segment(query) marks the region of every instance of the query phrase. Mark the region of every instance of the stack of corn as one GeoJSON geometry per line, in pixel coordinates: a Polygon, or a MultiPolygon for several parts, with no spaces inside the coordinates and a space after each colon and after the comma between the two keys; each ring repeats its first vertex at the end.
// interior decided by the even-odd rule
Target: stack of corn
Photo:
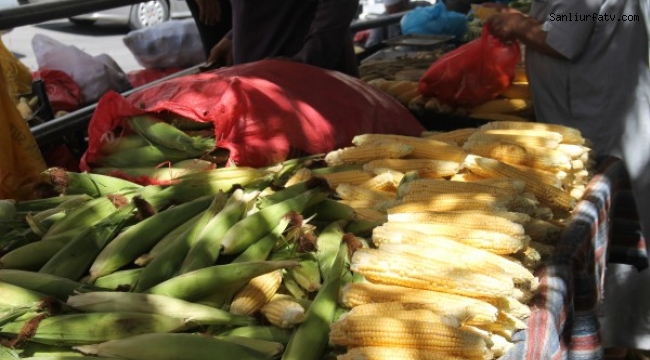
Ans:
{"type": "Polygon", "coordinates": [[[121,136],[116,136],[110,132],[103,138],[100,150],[101,154],[95,162],[91,164],[92,172],[102,174],[121,177],[145,184],[150,183],[168,184],[174,179],[184,174],[213,169],[218,165],[222,165],[227,158],[222,150],[215,149],[215,142],[213,124],[208,122],[200,122],[187,119],[174,115],[159,115],[147,114],[126,118],[124,132],[121,136]]]}
{"type": "Polygon", "coordinates": [[[506,120],[510,118],[508,115],[521,117],[524,122],[533,117],[532,97],[531,97],[529,85],[525,69],[522,64],[515,69],[515,75],[509,87],[495,99],[487,101],[473,108],[469,112],[470,116],[487,120],[506,120]]]}

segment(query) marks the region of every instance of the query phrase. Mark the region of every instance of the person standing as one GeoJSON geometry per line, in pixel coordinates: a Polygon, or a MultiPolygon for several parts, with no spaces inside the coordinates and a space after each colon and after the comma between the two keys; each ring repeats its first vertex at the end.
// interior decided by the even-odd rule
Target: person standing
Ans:
{"type": "MultiPolygon", "coordinates": [[[[486,20],[491,32],[503,41],[518,40],[526,45],[526,64],[537,121],[561,124],[579,129],[586,138],[590,140],[597,156],[615,156],[622,159],[629,174],[639,216],[642,234],[650,242],[650,78],[647,25],[640,3],[648,0],[545,0],[534,0],[528,16],[512,10],[506,10],[486,20]]],[[[603,341],[608,359],[625,355],[625,349],[650,350],[650,269],[638,272],[623,264],[608,264],[604,295],[604,316],[601,320],[603,341]],[[634,290],[634,296],[625,296],[630,293],[634,290]]]]}
{"type": "MultiPolygon", "coordinates": [[[[336,70],[358,78],[358,64],[354,50],[350,26],[358,10],[359,0],[237,0],[229,2],[233,11],[221,11],[219,22],[230,18],[232,22],[231,30],[211,48],[207,62],[227,66],[252,62],[269,58],[286,58],[330,70],[336,70]]],[[[205,13],[200,11],[199,19],[205,23],[218,22],[210,12],[216,8],[204,6],[205,13]]],[[[219,4],[219,0],[187,0],[206,3],[219,4]]]]}

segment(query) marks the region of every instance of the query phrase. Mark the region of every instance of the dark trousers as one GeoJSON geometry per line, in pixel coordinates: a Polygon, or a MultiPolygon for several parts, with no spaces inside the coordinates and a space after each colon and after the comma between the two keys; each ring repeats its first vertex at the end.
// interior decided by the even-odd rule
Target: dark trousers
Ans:
{"type": "Polygon", "coordinates": [[[212,47],[218,43],[232,28],[232,8],[229,0],[212,0],[221,2],[222,18],[220,23],[216,25],[205,25],[199,21],[199,10],[195,0],[186,0],[188,6],[197,25],[199,32],[205,51],[207,57],[209,54],[212,47]]]}

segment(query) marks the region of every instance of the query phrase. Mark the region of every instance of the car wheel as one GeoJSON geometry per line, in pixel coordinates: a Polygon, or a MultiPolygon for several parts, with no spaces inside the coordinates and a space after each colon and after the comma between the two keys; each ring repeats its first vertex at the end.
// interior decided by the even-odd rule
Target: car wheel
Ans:
{"type": "Polygon", "coordinates": [[[68,20],[74,24],[74,25],[88,27],[86,26],[91,26],[96,22],[93,20],[83,19],[79,19],[69,18],[68,20]]]}
{"type": "Polygon", "coordinates": [[[169,20],[170,14],[169,4],[164,0],[157,0],[153,1],[148,1],[133,5],[131,11],[129,22],[129,27],[134,30],[153,26],[169,20]]]}

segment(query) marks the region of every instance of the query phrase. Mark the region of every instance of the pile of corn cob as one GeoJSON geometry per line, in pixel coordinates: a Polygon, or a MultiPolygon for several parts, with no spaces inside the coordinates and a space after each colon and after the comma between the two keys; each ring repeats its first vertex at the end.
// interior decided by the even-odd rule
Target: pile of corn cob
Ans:
{"type": "Polygon", "coordinates": [[[579,133],[569,128],[528,123],[494,122],[482,127],[443,133],[425,133],[421,138],[390,135],[369,134],[358,136],[353,140],[353,146],[328,153],[325,158],[329,165],[342,170],[328,174],[304,171],[295,174],[297,181],[313,175],[325,178],[336,191],[342,202],[376,225],[371,231],[372,248],[356,250],[351,261],[351,270],[364,278],[366,282],[349,284],[341,291],[342,305],[352,310],[332,325],[330,341],[349,350],[338,359],[443,358],[495,359],[509,349],[512,333],[525,327],[524,322],[530,311],[526,305],[535,293],[538,282],[532,272],[550,255],[573,206],[580,196],[576,190],[588,181],[591,162],[588,149],[579,133]],[[571,180],[549,182],[550,178],[571,180]]]}
{"type": "Polygon", "coordinates": [[[488,120],[505,120],[528,121],[533,117],[531,97],[527,78],[524,67],[517,67],[515,76],[509,88],[505,92],[495,99],[487,101],[473,108],[455,107],[441,102],[434,97],[426,97],[418,92],[418,81],[408,80],[391,80],[383,78],[370,79],[367,83],[384,91],[395,98],[406,107],[416,113],[429,112],[462,116],[468,116],[488,120]]]}
{"type": "Polygon", "coordinates": [[[172,186],[144,186],[102,175],[66,173],[48,186],[56,197],[19,203],[3,202],[7,216],[0,219],[1,234],[0,292],[10,295],[0,298],[0,346],[0,351],[13,352],[23,357],[48,355],[75,356],[82,354],[127,359],[208,358],[219,356],[247,359],[361,359],[496,358],[508,350],[512,333],[523,328],[530,309],[525,304],[535,294],[537,282],[533,272],[551,252],[575,202],[568,191],[578,180],[550,183],[541,174],[553,174],[558,180],[576,169],[553,164],[540,144],[563,152],[582,140],[574,130],[525,123],[507,124],[509,131],[498,131],[496,122],[481,128],[442,133],[424,133],[422,137],[370,134],[357,136],[350,147],[264,169],[226,168],[183,175],[172,186]],[[479,142],[486,140],[521,147],[521,151],[479,153],[479,142]]]}
{"type": "Polygon", "coordinates": [[[171,114],[160,113],[156,115],[150,114],[135,116],[126,119],[124,126],[109,133],[102,139],[101,153],[96,162],[91,164],[92,172],[102,174],[122,177],[143,184],[155,183],[168,184],[172,180],[181,175],[199,171],[214,169],[218,165],[222,165],[227,159],[227,151],[215,149],[214,127],[212,123],[195,121],[171,114]],[[122,132],[119,136],[115,136],[114,132],[122,132]]]}

